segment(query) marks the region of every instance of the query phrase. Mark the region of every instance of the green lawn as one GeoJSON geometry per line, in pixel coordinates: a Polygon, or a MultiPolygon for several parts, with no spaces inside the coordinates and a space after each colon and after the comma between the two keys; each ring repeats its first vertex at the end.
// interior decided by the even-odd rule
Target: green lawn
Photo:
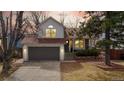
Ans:
{"type": "MultiPolygon", "coordinates": [[[[61,69],[62,75],[61,73],[62,79],[63,80],[124,80],[124,69],[119,70],[113,69],[115,70],[105,70],[98,67],[98,62],[84,62],[86,63],[80,62],[82,63],[62,63],[61,65],[61,69]]],[[[117,63],[123,66],[124,66],[124,61],[122,62],[123,61],[119,62],[117,63]]],[[[114,62],[116,63],[118,62],[114,62]]]]}

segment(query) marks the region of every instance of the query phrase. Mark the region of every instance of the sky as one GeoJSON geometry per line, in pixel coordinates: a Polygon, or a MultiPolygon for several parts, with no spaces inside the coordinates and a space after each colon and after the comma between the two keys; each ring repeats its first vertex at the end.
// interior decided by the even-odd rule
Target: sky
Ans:
{"type": "Polygon", "coordinates": [[[77,23],[78,21],[78,24],[80,20],[80,22],[85,20],[84,19],[83,16],[86,14],[84,12],[76,11],[51,11],[53,12],[48,12],[48,14],[56,19],[56,20],[60,21],[61,18],[64,14],[64,18],[65,20],[64,25],[69,26],[74,26],[74,28],[77,23]]]}
{"type": "MultiPolygon", "coordinates": [[[[83,17],[87,14],[86,13],[82,11],[43,11],[47,13],[47,15],[52,17],[59,21],[60,21],[63,16],[64,18],[64,25],[68,27],[74,27],[79,26],[79,22],[81,22],[85,20],[83,17]]],[[[26,16],[30,17],[31,15],[31,11],[25,11],[24,14],[25,18],[26,16]]],[[[8,11],[7,10],[4,14],[7,16],[8,16],[10,12],[8,11]]]]}
{"type": "MultiPolygon", "coordinates": [[[[80,22],[84,21],[83,15],[84,17],[85,13],[86,12],[80,11],[42,11],[47,13],[47,16],[51,17],[50,16],[54,18],[59,21],[63,18],[61,17],[64,17],[64,25],[68,27],[74,27],[79,26],[79,20],[80,22]],[[77,24],[78,22],[78,26],[77,24]]],[[[29,12],[25,12],[25,16],[31,16],[31,11],[27,11],[29,12]]]]}

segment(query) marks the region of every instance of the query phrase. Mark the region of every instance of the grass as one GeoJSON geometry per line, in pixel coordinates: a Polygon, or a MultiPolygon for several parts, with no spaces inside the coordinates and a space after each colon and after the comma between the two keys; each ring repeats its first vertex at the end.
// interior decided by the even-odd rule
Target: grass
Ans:
{"type": "MultiPolygon", "coordinates": [[[[62,79],[63,80],[124,80],[124,67],[123,70],[115,70],[117,69],[111,70],[105,70],[101,68],[98,67],[98,62],[84,62],[86,63],[80,62],[81,63],[77,62],[79,63],[61,63],[61,69],[62,75],[61,73],[62,79]]],[[[124,61],[121,61],[120,63],[119,61],[118,64],[124,66],[124,61]]],[[[114,63],[118,63],[116,62],[114,62],[114,63]]]]}

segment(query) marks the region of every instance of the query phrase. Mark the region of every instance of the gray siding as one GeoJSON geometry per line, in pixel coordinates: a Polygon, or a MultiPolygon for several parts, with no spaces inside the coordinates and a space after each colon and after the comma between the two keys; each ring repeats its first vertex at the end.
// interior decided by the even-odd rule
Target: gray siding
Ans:
{"type": "Polygon", "coordinates": [[[40,25],[38,35],[38,37],[42,37],[40,38],[45,37],[46,33],[46,29],[47,29],[49,25],[51,25],[56,29],[57,33],[56,38],[64,38],[64,30],[63,26],[52,19],[47,20],[45,23],[44,23],[40,25]]]}

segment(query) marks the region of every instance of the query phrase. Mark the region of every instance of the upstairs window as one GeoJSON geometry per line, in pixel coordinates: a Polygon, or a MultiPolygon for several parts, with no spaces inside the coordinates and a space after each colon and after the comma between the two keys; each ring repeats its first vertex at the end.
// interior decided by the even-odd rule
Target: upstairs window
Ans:
{"type": "Polygon", "coordinates": [[[51,25],[50,24],[46,30],[46,37],[49,38],[55,38],[56,36],[56,29],[51,25]]]}

